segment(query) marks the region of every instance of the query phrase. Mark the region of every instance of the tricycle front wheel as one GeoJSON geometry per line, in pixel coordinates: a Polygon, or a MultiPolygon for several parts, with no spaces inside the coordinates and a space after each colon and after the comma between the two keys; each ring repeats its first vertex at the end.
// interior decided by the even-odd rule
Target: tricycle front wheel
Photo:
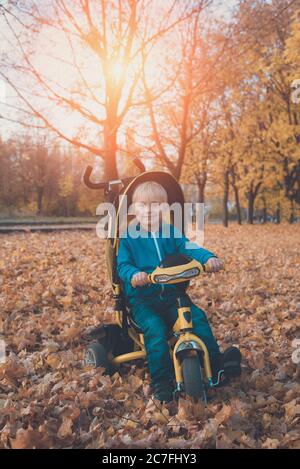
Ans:
{"type": "Polygon", "coordinates": [[[207,405],[207,399],[206,394],[205,385],[202,372],[201,363],[199,356],[188,356],[183,358],[182,363],[182,371],[184,384],[184,388],[186,395],[190,396],[194,401],[203,401],[207,405]]]}

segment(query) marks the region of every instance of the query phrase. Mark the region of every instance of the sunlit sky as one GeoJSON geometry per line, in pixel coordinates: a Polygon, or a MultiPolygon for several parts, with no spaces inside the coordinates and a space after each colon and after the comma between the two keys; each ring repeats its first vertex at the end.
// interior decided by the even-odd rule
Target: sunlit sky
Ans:
{"type": "MultiPolygon", "coordinates": [[[[74,90],[74,100],[77,95],[71,67],[66,64],[62,64],[58,68],[57,63],[55,50],[51,49],[51,53],[48,53],[51,37],[44,35],[44,39],[41,38],[40,42],[35,44],[33,64],[49,79],[55,81],[55,86],[57,90],[65,85],[69,89],[74,90]]],[[[36,99],[41,109],[46,108],[47,114],[52,120],[56,127],[61,129],[70,136],[74,134],[74,129],[78,130],[81,123],[81,118],[69,114],[60,108],[54,102],[50,104],[44,99],[39,99],[36,97],[30,99],[36,99]]],[[[13,110],[12,106],[16,104],[15,93],[13,89],[2,81],[0,76],[0,115],[8,116],[12,119],[19,119],[20,114],[13,110]]],[[[0,16],[0,54],[12,53],[8,40],[12,37],[8,27],[4,20],[0,16]]],[[[219,6],[215,5],[211,13],[217,17],[222,17],[229,18],[231,10],[236,5],[236,0],[219,0],[219,6]]],[[[24,131],[24,127],[0,118],[0,136],[6,138],[14,132],[24,131]]],[[[91,99],[89,102],[89,109],[101,119],[101,107],[91,99]]],[[[159,78],[155,73],[156,67],[150,65],[147,78],[151,84],[156,82],[159,78]]],[[[59,57],[68,57],[69,52],[66,45],[66,54],[62,48],[65,41],[59,41],[59,57]]],[[[89,76],[96,76],[100,73],[90,61],[88,65],[89,76]]],[[[112,66],[113,73],[118,77],[120,65],[117,63],[112,66]]],[[[31,83],[19,82],[19,85],[26,89],[31,83]]],[[[42,4],[42,0],[38,0],[38,3],[42,4]]],[[[19,59],[16,54],[16,61],[19,59]]],[[[95,87],[97,82],[94,81],[95,87]]],[[[0,2],[5,5],[5,2],[0,2]]]]}

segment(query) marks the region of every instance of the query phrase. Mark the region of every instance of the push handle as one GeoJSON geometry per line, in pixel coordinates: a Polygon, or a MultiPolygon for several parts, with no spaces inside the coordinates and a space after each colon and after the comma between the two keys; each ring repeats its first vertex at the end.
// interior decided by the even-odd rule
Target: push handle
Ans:
{"type": "MultiPolygon", "coordinates": [[[[89,188],[95,190],[105,189],[109,187],[109,183],[113,181],[107,182],[98,182],[96,183],[91,181],[90,177],[93,170],[92,166],[88,165],[85,170],[83,178],[85,185],[89,188]]],[[[145,167],[141,160],[140,160],[136,158],[134,161],[135,165],[139,168],[140,172],[141,173],[145,172],[145,167]]],[[[131,180],[135,178],[125,178],[122,180],[120,180],[120,182],[125,181],[130,179],[131,180]]]]}
{"type": "Polygon", "coordinates": [[[96,190],[102,189],[106,187],[107,187],[108,183],[106,182],[101,182],[95,183],[90,180],[90,177],[93,170],[93,167],[89,165],[88,165],[85,170],[83,178],[85,184],[88,188],[96,190]]]}

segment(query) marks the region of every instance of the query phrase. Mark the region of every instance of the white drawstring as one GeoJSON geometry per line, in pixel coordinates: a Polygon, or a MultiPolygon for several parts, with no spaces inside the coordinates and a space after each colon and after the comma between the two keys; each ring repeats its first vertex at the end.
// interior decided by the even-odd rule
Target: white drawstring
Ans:
{"type": "MultiPolygon", "coordinates": [[[[158,244],[157,240],[155,236],[155,232],[151,232],[151,235],[153,235],[154,243],[155,244],[158,255],[160,262],[162,261],[162,258],[160,250],[158,244]]],[[[161,285],[162,289],[162,290],[159,296],[162,300],[162,296],[161,296],[164,290],[164,285],[161,285]]]]}

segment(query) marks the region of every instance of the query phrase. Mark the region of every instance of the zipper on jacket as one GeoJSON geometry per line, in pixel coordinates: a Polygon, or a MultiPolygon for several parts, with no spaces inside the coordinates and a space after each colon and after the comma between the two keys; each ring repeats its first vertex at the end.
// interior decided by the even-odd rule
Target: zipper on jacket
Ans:
{"type": "MultiPolygon", "coordinates": [[[[156,248],[157,252],[160,262],[162,261],[162,257],[161,254],[156,237],[155,236],[155,232],[151,232],[151,233],[153,236],[154,243],[156,248]]],[[[162,289],[162,290],[159,296],[161,299],[161,300],[163,299],[162,296],[161,296],[164,291],[164,285],[161,285],[162,289]]]]}

